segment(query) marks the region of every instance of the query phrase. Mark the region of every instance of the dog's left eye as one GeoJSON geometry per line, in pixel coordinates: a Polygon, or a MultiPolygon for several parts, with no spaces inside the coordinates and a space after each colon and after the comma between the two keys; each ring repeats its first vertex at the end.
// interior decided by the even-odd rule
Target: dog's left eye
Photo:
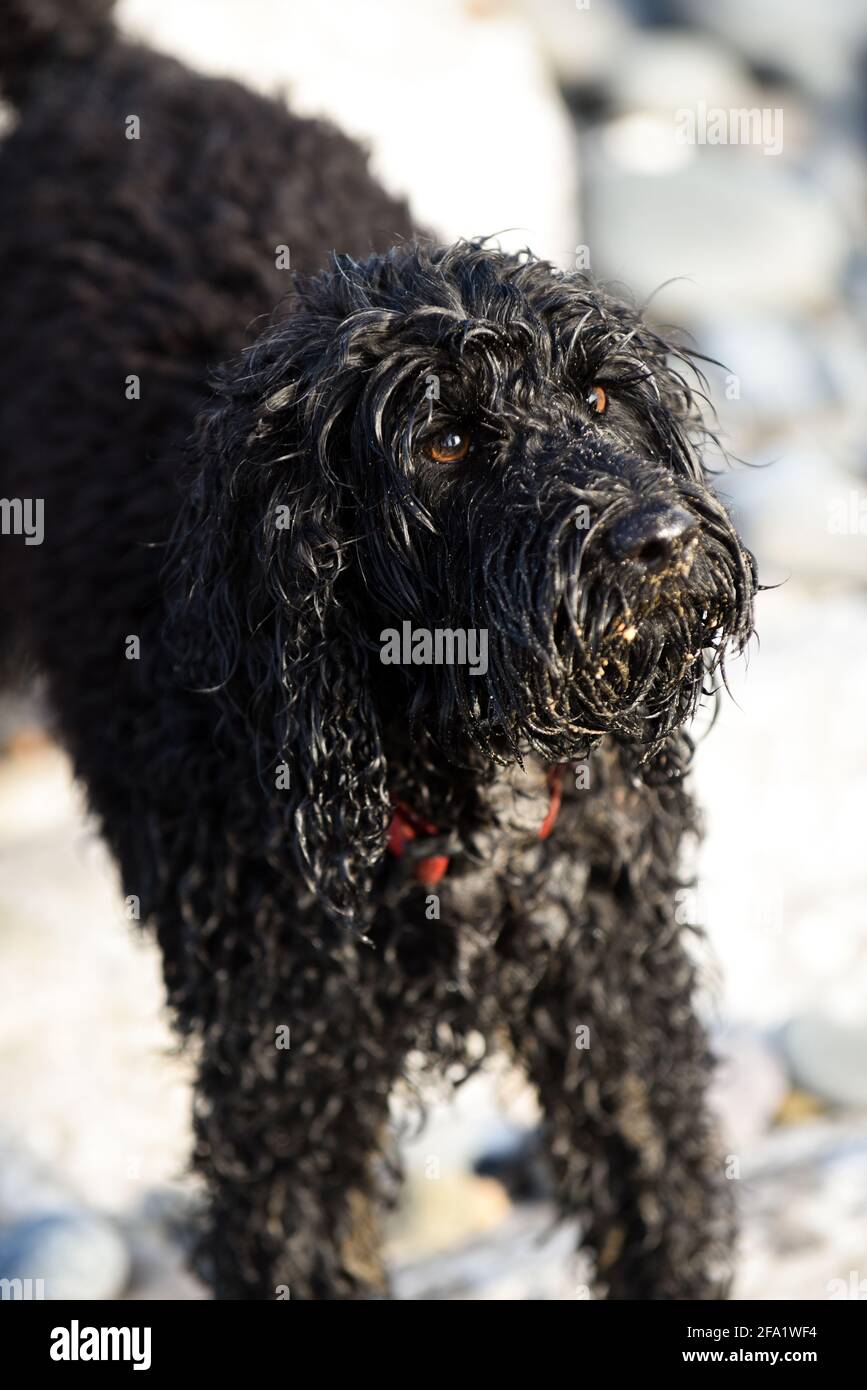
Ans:
{"type": "Polygon", "coordinates": [[[471,442],[469,434],[454,428],[449,428],[426,442],[425,448],[428,456],[433,460],[440,463],[453,463],[462,461],[468,454],[471,442]]]}
{"type": "Polygon", "coordinates": [[[605,389],[599,384],[595,384],[591,389],[586,398],[588,404],[596,414],[601,415],[606,412],[608,405],[608,395],[605,389]]]}

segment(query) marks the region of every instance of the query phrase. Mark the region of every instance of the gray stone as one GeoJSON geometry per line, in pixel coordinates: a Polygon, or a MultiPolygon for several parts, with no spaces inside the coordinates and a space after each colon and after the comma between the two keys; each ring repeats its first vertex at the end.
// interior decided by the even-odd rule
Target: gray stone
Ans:
{"type": "Polygon", "coordinates": [[[863,1235],[867,1218],[867,1130],[862,1120],[844,1116],[777,1128],[755,1145],[742,1166],[738,1193],[742,1236],[734,1293],[735,1299],[867,1300],[863,1235]]]}
{"type": "Polygon", "coordinates": [[[723,365],[724,371],[712,367],[706,370],[713,387],[713,402],[729,428],[742,437],[747,430],[774,428],[796,416],[827,409],[839,402],[843,385],[809,319],[747,312],[734,315],[721,315],[698,324],[694,332],[703,352],[723,365]]]}
{"type": "Polygon", "coordinates": [[[750,462],[764,466],[733,471],[720,481],[719,491],[734,507],[735,515],[752,550],[761,556],[763,582],[773,584],[796,577],[801,581],[865,584],[867,575],[867,490],[861,477],[843,470],[836,461],[832,440],[819,442],[806,427],[794,436],[771,437],[760,450],[752,451],[750,462]]]}
{"type": "Polygon", "coordinates": [[[864,0],[824,0],[819,6],[812,0],[763,0],[759,5],[753,0],[717,0],[710,6],[703,0],[671,0],[679,13],[704,28],[711,29],[737,47],[753,61],[771,63],[778,70],[786,72],[809,90],[832,99],[857,83],[857,60],[864,41],[864,0]]]}
{"type": "MultiPolygon", "coordinates": [[[[657,308],[668,321],[694,322],[704,315],[724,315],[744,309],[752,314],[812,312],[836,303],[848,251],[848,235],[841,219],[811,188],[778,160],[736,147],[679,147],[689,160],[680,167],[666,167],[658,161],[651,171],[629,166],[603,128],[587,141],[586,222],[592,269],[598,274],[626,281],[640,295],[649,295],[670,280],[657,308]]],[[[670,148],[677,149],[672,130],[670,148]]]]}
{"type": "Polygon", "coordinates": [[[546,1204],[538,1204],[517,1210],[488,1233],[446,1251],[398,1264],[393,1271],[394,1294],[398,1300],[576,1301],[589,1298],[589,1271],[586,1262],[574,1254],[578,1240],[573,1224],[554,1226],[554,1210],[546,1204]]]}
{"type": "Polygon", "coordinates": [[[781,1032],[781,1042],[794,1078],[798,1085],[831,1103],[843,1106],[867,1106],[867,1026],[849,1026],[818,1014],[793,1019],[781,1032]]]}
{"type": "Polygon", "coordinates": [[[11,1280],[32,1280],[39,1289],[37,1296],[50,1300],[103,1300],[117,1298],[123,1290],[129,1274],[130,1262],[126,1247],[113,1226],[102,1218],[92,1213],[69,1211],[31,1217],[20,1221],[0,1234],[0,1278],[11,1280]]]}
{"type": "Polygon", "coordinates": [[[524,6],[547,61],[561,83],[566,86],[598,85],[607,83],[616,69],[619,55],[632,30],[632,25],[617,0],[609,0],[603,5],[589,0],[585,8],[565,0],[525,0],[524,6]]]}
{"type": "Polygon", "coordinates": [[[714,1039],[714,1050],[720,1061],[710,1095],[711,1103],[722,1124],[725,1141],[734,1152],[741,1153],[759,1137],[768,1131],[788,1091],[787,1076],[778,1056],[768,1041],[755,1031],[746,1028],[730,1029],[714,1039]]]}
{"type": "Polygon", "coordinates": [[[617,62],[611,73],[608,92],[621,109],[669,112],[681,107],[696,107],[702,100],[708,106],[739,107],[756,105],[757,95],[739,63],[717,42],[694,32],[666,30],[634,32],[619,48],[617,62]]]}

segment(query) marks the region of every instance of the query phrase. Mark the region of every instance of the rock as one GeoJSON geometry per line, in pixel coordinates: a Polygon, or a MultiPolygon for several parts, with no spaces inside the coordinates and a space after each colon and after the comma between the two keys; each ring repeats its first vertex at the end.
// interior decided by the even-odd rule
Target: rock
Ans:
{"type": "MultiPolygon", "coordinates": [[[[0,895],[2,899],[3,967],[0,977],[0,1086],[5,1124],[11,1133],[26,1138],[27,1152],[14,1167],[25,1178],[27,1169],[61,1178],[69,1206],[118,1212],[143,1191],[184,1168],[191,1147],[189,1081],[193,1060],[179,1055],[164,1012],[165,992],[155,939],[143,937],[118,894],[118,875],[93,826],[84,819],[81,790],[73,784],[68,758],[55,745],[28,758],[0,762],[0,895]],[[51,1028],[34,1026],[34,1019],[51,1019],[51,1028]],[[98,1121],[108,1109],[111,1125],[98,1121]]],[[[29,1200],[24,1185],[8,1198],[13,1218],[55,1207],[37,1192],[29,1200]]],[[[0,1133],[0,1219],[6,1196],[6,1146],[0,1133]]]]}
{"type": "Polygon", "coordinates": [[[574,1254],[578,1238],[573,1224],[554,1226],[554,1209],[542,1204],[518,1210],[488,1233],[452,1249],[399,1265],[393,1271],[395,1297],[402,1300],[464,1300],[507,1301],[547,1300],[566,1301],[585,1299],[589,1296],[587,1264],[574,1254]]]}
{"type": "Polygon", "coordinates": [[[616,106],[624,110],[671,112],[682,107],[694,108],[702,101],[709,107],[738,108],[758,104],[758,94],[738,62],[718,43],[698,33],[665,29],[634,32],[619,48],[617,62],[610,75],[609,93],[616,106]]]}
{"type": "Polygon", "coordinates": [[[399,1212],[389,1222],[386,1245],[386,1256],[391,1259],[423,1258],[462,1246],[464,1242],[499,1226],[509,1213],[510,1203],[503,1187],[492,1179],[451,1171],[427,1180],[417,1174],[409,1177],[402,1190],[399,1212]]]}
{"type": "Polygon", "coordinates": [[[45,1300],[105,1300],[120,1297],[130,1272],[130,1259],[124,1244],[111,1224],[95,1214],[82,1211],[67,1211],[32,1217],[20,1221],[0,1234],[0,1278],[40,1281],[45,1300]]]}
{"type": "Polygon", "coordinates": [[[825,1111],[824,1102],[817,1097],[803,1090],[797,1088],[788,1091],[777,1113],[776,1121],[780,1126],[797,1125],[813,1121],[821,1117],[825,1111]]]}
{"type": "Polygon", "coordinates": [[[759,6],[752,0],[718,0],[710,7],[705,0],[669,0],[676,14],[714,32],[739,49],[755,63],[772,65],[776,70],[787,73],[808,89],[824,97],[838,97],[857,83],[857,56],[863,49],[864,13],[862,0],[826,0],[819,6],[808,0],[764,0],[759,6]]]}
{"type": "Polygon", "coordinates": [[[837,1119],[817,1121],[773,1131],[755,1145],[743,1164],[738,1192],[742,1237],[733,1298],[738,1299],[867,1299],[867,1283],[864,1279],[863,1234],[867,1220],[867,1188],[863,1179],[867,1165],[867,1127],[846,1115],[837,1119]]]}
{"type": "Polygon", "coordinates": [[[477,1158],[474,1167],[478,1175],[491,1178],[501,1185],[513,1202],[525,1202],[538,1200],[551,1195],[552,1183],[543,1148],[541,1129],[517,1131],[510,1141],[505,1141],[486,1151],[477,1158]]]}
{"type": "Polygon", "coordinates": [[[320,7],[297,0],[260,0],[241,9],[234,0],[186,0],[185,5],[154,5],[151,0],[123,0],[120,19],[136,33],[201,70],[236,76],[266,92],[288,87],[296,112],[328,117],[371,148],[373,169],[390,188],[408,195],[418,220],[445,238],[502,233],[501,242],[511,250],[530,246],[537,253],[571,265],[577,238],[578,150],[568,113],[542,55],[531,23],[509,6],[448,0],[435,5],[411,5],[402,0],[377,0],[376,13],[352,0],[332,0],[320,7]]]}
{"type": "Polygon", "coordinates": [[[189,1301],[210,1299],[213,1295],[188,1268],[186,1251],[178,1227],[185,1224],[193,1216],[188,1202],[180,1202],[171,1194],[155,1193],[147,1196],[135,1218],[125,1224],[124,1231],[131,1254],[132,1268],[125,1298],[137,1301],[189,1301]]]}
{"type": "Polygon", "coordinates": [[[856,313],[841,308],[818,319],[809,315],[755,313],[747,309],[735,314],[723,312],[689,325],[703,353],[717,362],[702,365],[711,387],[710,393],[727,437],[736,441],[736,452],[751,462],[770,455],[770,443],[784,464],[791,444],[810,442],[814,451],[830,455],[826,467],[831,471],[845,460],[855,470],[867,471],[863,382],[867,376],[867,345],[856,313]]]}
{"type": "Polygon", "coordinates": [[[547,60],[563,86],[569,88],[598,87],[607,84],[616,70],[620,54],[632,31],[632,25],[618,0],[609,0],[603,5],[588,0],[584,7],[562,0],[527,0],[525,5],[547,60]]]}
{"type": "Polygon", "coordinates": [[[703,353],[723,364],[725,371],[707,371],[714,388],[712,398],[726,424],[743,438],[748,430],[778,426],[795,416],[834,407],[840,400],[841,387],[808,320],[781,315],[744,312],[736,315],[721,315],[696,325],[694,332],[703,353]]]}
{"type": "Polygon", "coordinates": [[[664,167],[657,162],[646,169],[634,167],[618,156],[619,144],[611,138],[613,126],[603,126],[586,141],[586,237],[595,274],[626,281],[639,296],[649,295],[670,279],[657,308],[668,321],[693,322],[705,315],[738,313],[787,315],[827,308],[836,302],[849,249],[846,228],[827,201],[816,197],[812,187],[778,159],[765,158],[757,150],[731,146],[677,146],[672,134],[669,149],[689,156],[683,167],[664,167]]]}
{"type": "MultiPolygon", "coordinates": [[[[7,1227],[15,1224],[25,1212],[38,1211],[44,1215],[67,1210],[75,1201],[56,1168],[38,1161],[29,1150],[10,1134],[0,1130],[0,1233],[7,1227]]],[[[4,944],[8,955],[8,942],[4,944]]]]}
{"type": "MultiPolygon", "coordinates": [[[[482,1154],[510,1146],[539,1120],[539,1111],[534,1090],[499,1056],[462,1085],[454,1095],[428,1094],[425,1124],[421,1130],[403,1135],[401,1150],[406,1171],[428,1177],[430,1172],[471,1171],[482,1154]]],[[[402,1098],[398,1097],[394,1104],[400,1127],[409,1123],[413,1115],[412,1107],[403,1114],[402,1098]]]]}
{"type": "Polygon", "coordinates": [[[867,489],[862,478],[841,468],[837,460],[840,450],[829,448],[806,428],[793,435],[768,438],[749,460],[758,467],[734,471],[720,480],[719,491],[735,508],[735,514],[749,545],[761,559],[762,581],[771,584],[796,578],[802,583],[834,581],[859,585],[867,583],[867,489]]]}
{"type": "Polygon", "coordinates": [[[781,1032],[781,1043],[795,1080],[800,1086],[833,1104],[844,1106],[867,1106],[867,1026],[847,1026],[827,1017],[817,1014],[793,1019],[781,1032]]]}
{"type": "MultiPolygon", "coordinates": [[[[860,592],[813,594],[796,580],[759,597],[757,621],[762,643],[747,661],[731,661],[726,674],[734,699],[723,699],[715,729],[699,748],[695,761],[695,789],[709,826],[698,869],[703,909],[695,920],[706,922],[718,977],[724,981],[727,1013],[760,1028],[774,1028],[815,1009],[818,998],[826,1014],[847,1025],[863,1021],[867,982],[863,904],[867,895],[867,860],[863,852],[863,810],[867,797],[867,731],[862,693],[867,686],[867,607],[860,592]]],[[[772,582],[771,568],[760,551],[763,581],[772,582]]],[[[786,486],[776,489],[781,505],[786,499],[786,486]]]]}
{"type": "Polygon", "coordinates": [[[729,1029],[714,1039],[714,1049],[720,1061],[711,1090],[710,1101],[722,1124],[726,1143],[740,1155],[760,1136],[769,1130],[788,1090],[788,1081],[784,1068],[770,1044],[759,1034],[747,1028],[729,1029]]]}

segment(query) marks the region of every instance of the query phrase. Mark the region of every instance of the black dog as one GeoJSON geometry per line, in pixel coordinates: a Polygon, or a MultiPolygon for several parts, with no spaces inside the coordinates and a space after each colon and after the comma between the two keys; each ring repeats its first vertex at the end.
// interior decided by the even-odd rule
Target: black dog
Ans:
{"type": "Polygon", "coordinates": [[[376,1208],[393,1185],[387,1142],[389,1095],[413,1057],[459,1077],[478,1060],[478,1042],[512,1048],[538,1089],[559,1209],[580,1216],[601,1292],[613,1298],[712,1298],[725,1288],[731,1222],[722,1167],[703,1099],[712,1062],[693,1010],[694,972],[676,917],[679,844],[696,823],[683,779],[691,749],[684,727],[723,652],[749,637],[755,568],[705,477],[690,361],[588,279],[478,244],[426,247],[345,138],[227,82],[206,80],[113,34],[103,3],[11,3],[0,68],[19,118],[0,155],[4,378],[0,426],[7,497],[44,500],[45,544],[3,536],[5,610],[48,680],[60,729],[131,894],[160,939],[170,1000],[181,1031],[200,1040],[195,1163],[211,1194],[198,1265],[224,1298],[360,1298],[385,1289],[376,1249],[376,1208]],[[424,646],[440,628],[453,657],[472,638],[485,661],[395,665],[381,659],[392,630],[424,646]],[[263,333],[243,351],[246,328],[289,291],[263,333]],[[288,245],[296,276],[275,268],[277,246],[288,245]]]}

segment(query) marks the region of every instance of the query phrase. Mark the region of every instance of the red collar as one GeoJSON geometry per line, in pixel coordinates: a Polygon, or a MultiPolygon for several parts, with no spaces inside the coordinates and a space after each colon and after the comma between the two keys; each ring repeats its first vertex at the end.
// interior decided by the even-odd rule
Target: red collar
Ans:
{"type": "MultiPolygon", "coordinates": [[[[397,858],[402,856],[408,844],[419,836],[433,836],[439,833],[437,827],[423,817],[419,816],[403,803],[399,802],[395,806],[387,837],[387,849],[397,858]]],[[[550,793],[549,809],[537,835],[540,840],[546,839],[554,828],[562,801],[562,765],[555,765],[548,769],[547,777],[550,793]]],[[[450,860],[448,855],[433,855],[418,859],[414,868],[414,877],[424,885],[431,887],[439,883],[447,872],[450,860]]]]}

